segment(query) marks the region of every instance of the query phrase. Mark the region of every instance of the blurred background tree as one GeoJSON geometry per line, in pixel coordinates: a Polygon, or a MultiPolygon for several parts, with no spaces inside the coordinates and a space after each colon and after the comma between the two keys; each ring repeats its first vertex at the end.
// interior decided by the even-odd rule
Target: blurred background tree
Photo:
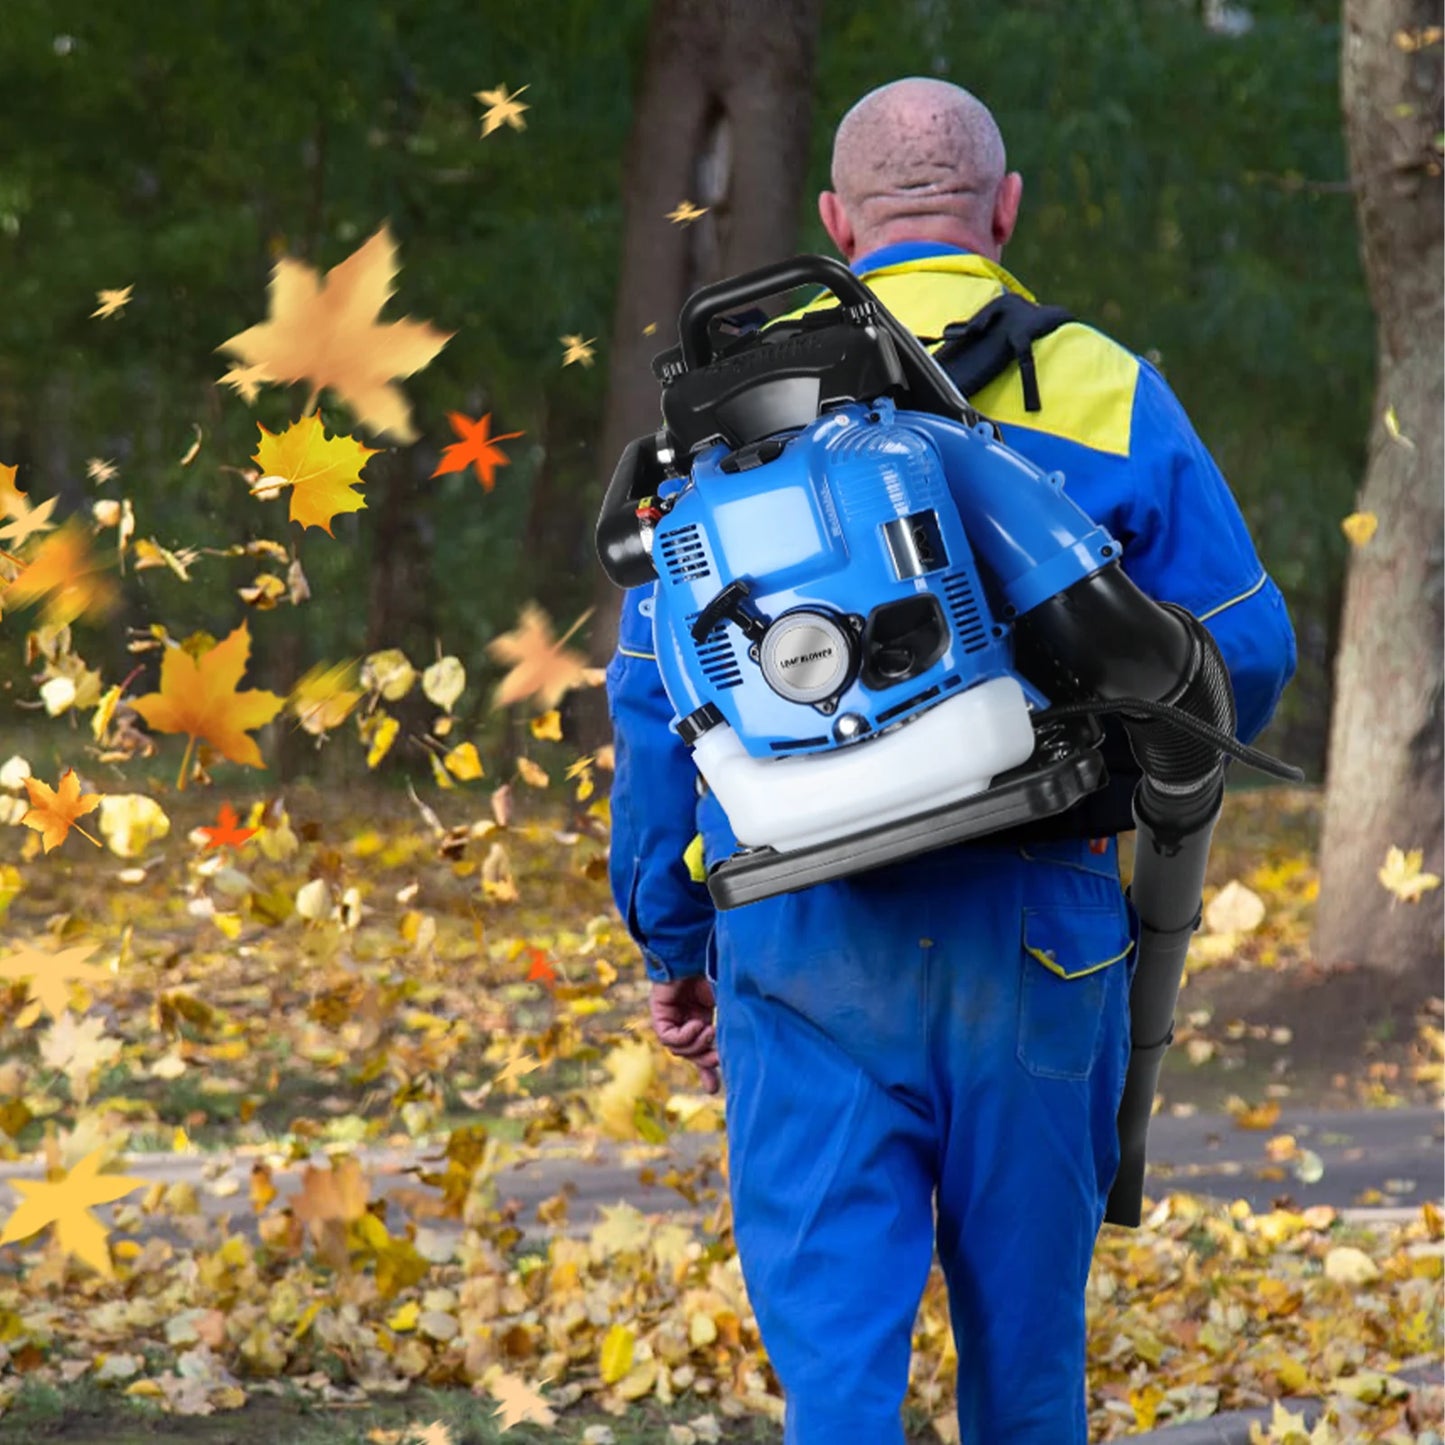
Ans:
{"type": "MultiPolygon", "coordinates": [[[[264,317],[269,268],[284,254],[327,270],[389,220],[403,263],[386,320],[409,315],[456,334],[431,367],[404,383],[422,439],[372,462],[365,511],[337,519],[336,536],[298,538],[313,600],[253,615],[255,685],[287,689],[305,665],[396,644],[425,666],[442,646],[472,670],[459,712],[473,730],[493,728],[484,645],[534,597],[566,628],[598,592],[590,534],[603,480],[650,352],[671,342],[675,312],[641,345],[620,279],[647,254],[677,256],[658,304],[710,275],[800,249],[831,250],[814,211],[838,118],[868,88],[909,73],[944,76],[978,93],[994,110],[1026,187],[1023,219],[1005,262],[1042,299],[1063,304],[1161,366],[1234,486],[1266,564],[1286,591],[1300,637],[1301,672],[1264,744],[1322,774],[1346,544],[1339,527],[1364,466],[1373,370],[1372,315],[1359,259],[1339,106],[1340,17],[1334,0],[1102,0],[1085,7],[1058,0],[958,7],[945,0],[830,0],[800,15],[780,63],[740,2],[735,36],[682,51],[655,41],[683,0],[558,1],[538,15],[498,0],[193,2],[137,12],[84,0],[7,0],[0,65],[0,262],[7,285],[0,321],[0,455],[32,497],[60,496],[60,515],[106,495],[132,498],[140,535],[172,547],[300,537],[280,502],[252,500],[242,477],[262,423],[274,430],[301,411],[299,389],[266,388],[252,407],[216,381],[228,364],[213,348],[264,317]],[[523,431],[489,495],[469,471],[431,479],[452,410],[493,416],[493,431],[523,431]],[[504,83],[524,92],[524,126],[482,136],[477,91],[504,83]],[[134,298],[118,318],[90,319],[97,290],[134,284],[134,298]],[[594,364],[562,365],[565,334],[598,339],[594,364]],[[666,216],[684,198],[718,211],[688,226],[666,216]],[[86,478],[88,457],[114,461],[118,477],[99,486],[86,478]],[[649,90],[649,33],[668,85],[649,90]],[[205,436],[194,462],[181,466],[196,424],[205,436]],[[735,124],[766,98],[762,124],[735,124]]],[[[163,619],[173,632],[231,630],[254,559],[201,557],[186,584],[164,567],[125,577],[125,608],[106,629],[77,628],[77,649],[112,682],[131,668],[125,630],[163,619]]],[[[11,699],[26,699],[23,616],[0,632],[11,699]]],[[[328,748],[337,776],[364,772],[359,748],[328,748]]],[[[30,714],[9,706],[0,727],[21,728],[30,714]]],[[[606,616],[594,619],[596,649],[607,650],[606,616]]]]}

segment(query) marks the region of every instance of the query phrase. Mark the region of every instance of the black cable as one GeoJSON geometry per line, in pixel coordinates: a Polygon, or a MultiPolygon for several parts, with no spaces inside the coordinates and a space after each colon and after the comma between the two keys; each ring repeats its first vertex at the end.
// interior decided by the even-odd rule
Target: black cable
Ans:
{"type": "Polygon", "coordinates": [[[1135,714],[1165,720],[1217,748],[1223,753],[1256,770],[1287,781],[1302,782],[1306,777],[1302,770],[1242,743],[1215,727],[1173,705],[1138,699],[1125,698],[1109,702],[1078,702],[1054,706],[1034,715],[1035,727],[1067,718],[1113,713],[1135,714]]]}

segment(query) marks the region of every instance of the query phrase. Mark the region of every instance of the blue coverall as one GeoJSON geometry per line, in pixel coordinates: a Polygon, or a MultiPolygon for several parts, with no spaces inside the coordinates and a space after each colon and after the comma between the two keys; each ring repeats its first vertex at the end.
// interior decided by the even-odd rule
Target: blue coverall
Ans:
{"type": "MultiPolygon", "coordinates": [[[[1128,999],[1138,924],[1120,886],[1115,840],[1074,839],[1006,848],[981,840],[733,910],[717,911],[683,855],[699,831],[709,865],[737,847],[716,798],[699,795],[690,751],[667,726],[673,715],[652,656],[652,587],[628,591],[607,683],[616,751],[610,874],[616,901],[654,981],[706,972],[715,987],[735,1233],[745,1281],[768,1355],[786,1394],[786,1445],[900,1445],[913,1325],[937,1240],[958,1357],[957,1408],[963,1445],[1086,1445],[1085,1288],[1094,1246],[1119,1158],[1116,1121],[1130,1049],[1128,999]]],[[[1043,411],[1025,411],[1017,365],[972,398],[1006,441],[1044,469],[1064,473],[1066,492],[1123,545],[1122,568],[1149,596],[1185,605],[1210,627],[1232,675],[1242,740],[1251,740],[1268,721],[1296,664],[1294,636],[1280,592],[1264,572],[1230,490],[1159,372],[1098,332],[1073,322],[1033,345],[1043,411]]],[[[1001,265],[931,241],[891,246],[852,263],[873,291],[915,334],[933,339],[1008,288],[1030,295],[1001,265]]]]}

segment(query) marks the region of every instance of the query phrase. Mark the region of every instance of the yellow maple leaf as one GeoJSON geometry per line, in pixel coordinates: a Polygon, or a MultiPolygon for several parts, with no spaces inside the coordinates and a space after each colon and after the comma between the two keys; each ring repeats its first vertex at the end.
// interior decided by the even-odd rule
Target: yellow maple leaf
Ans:
{"type": "Polygon", "coordinates": [[[563,362],[564,366],[577,362],[589,366],[593,364],[593,348],[597,338],[584,339],[580,333],[564,335],[560,339],[565,349],[563,362]]]}
{"type": "Polygon", "coordinates": [[[103,318],[118,314],[130,300],[133,289],[133,284],[122,288],[102,289],[97,292],[97,309],[90,314],[92,318],[98,317],[103,318]]]}
{"type": "Polygon", "coordinates": [[[406,397],[392,382],[423,369],[454,335],[408,319],[385,324],[376,318],[393,293],[398,264],[395,244],[385,223],[362,246],[321,278],[315,267],[283,257],[274,267],[269,288],[269,319],[230,338],[217,347],[269,372],[267,379],[288,383],[306,380],[316,392],[329,388],[355,412],[361,424],[376,432],[394,435],[403,444],[416,440],[406,397]]]}
{"type": "MultiPolygon", "coordinates": [[[[521,1378],[502,1372],[491,1381],[489,1388],[494,1397],[501,1403],[499,1409],[493,1412],[493,1418],[499,1421],[499,1431],[504,1432],[519,1423],[532,1423],[543,1426],[550,1426],[556,1423],[557,1416],[548,1406],[538,1390],[527,1385],[521,1378]]],[[[547,1384],[546,1379],[538,1384],[547,1384]]]]}
{"type": "Polygon", "coordinates": [[[247,733],[271,721],[284,705],[285,700],[266,690],[237,691],[249,655],[250,635],[245,622],[222,641],[195,658],[180,646],[167,647],[162,661],[160,691],[136,699],[131,706],[153,730],[165,733],[187,733],[191,738],[176,787],[184,789],[190,754],[196,740],[201,739],[230,761],[264,769],[259,747],[247,733]]]}
{"type": "Polygon", "coordinates": [[[516,1044],[504,1062],[502,1067],[495,1076],[494,1082],[499,1084],[515,1081],[541,1068],[542,1064],[536,1057],[527,1055],[520,1045],[516,1044]]]}
{"type": "Polygon", "coordinates": [[[530,107],[527,103],[521,103],[516,99],[529,87],[525,84],[516,91],[509,94],[505,82],[492,90],[482,90],[475,93],[475,99],[489,108],[483,118],[483,139],[505,124],[519,131],[526,129],[522,113],[530,107]]]}
{"type": "Polygon", "coordinates": [[[98,847],[103,845],[81,827],[76,820],[99,807],[102,795],[95,793],[80,794],[80,778],[73,768],[67,768],[58,781],[58,788],[54,789],[31,775],[23,780],[30,798],[30,807],[20,821],[23,825],[40,833],[46,854],[63,841],[71,827],[98,847]]]}
{"type": "Polygon", "coordinates": [[[686,224],[698,219],[707,212],[709,208],[696,206],[688,200],[684,199],[665,217],[675,224],[686,224]]]}
{"type": "Polygon", "coordinates": [[[1357,512],[1349,515],[1341,521],[1341,529],[1354,547],[1363,547],[1373,538],[1378,526],[1378,518],[1376,514],[1368,512],[1357,512]]]}
{"type": "Polygon", "coordinates": [[[41,1006],[55,1020],[68,1008],[70,986],[73,982],[92,983],[113,979],[113,974],[104,965],[85,962],[99,945],[91,943],[51,952],[26,946],[0,960],[0,978],[12,980],[29,979],[29,1003],[17,1022],[20,1027],[27,1027],[37,1017],[41,1006]]]}
{"type": "Polygon", "coordinates": [[[0,1245],[23,1240],[54,1223],[60,1246],[108,1278],[114,1278],[114,1271],[106,1244],[106,1229],[88,1211],[91,1206],[110,1203],[135,1190],[147,1187],[148,1180],[128,1176],[98,1174],[104,1151],[98,1148],[75,1165],[63,1179],[54,1182],[13,1179],[7,1181],[23,1200],[6,1222],[0,1245]]]}
{"type": "Polygon", "coordinates": [[[1438,875],[1422,872],[1423,850],[1417,849],[1406,852],[1392,845],[1388,850],[1385,864],[1378,871],[1377,875],[1383,886],[1399,900],[1414,903],[1426,892],[1440,887],[1442,881],[1438,875]]]}
{"type": "Polygon", "coordinates": [[[18,467],[0,463],[0,512],[7,516],[16,515],[28,509],[29,503],[24,493],[17,488],[15,483],[18,467]]]}
{"type": "Polygon", "coordinates": [[[517,628],[494,639],[487,646],[488,655],[513,666],[499,685],[493,700],[493,708],[500,707],[536,695],[543,709],[554,707],[565,693],[578,687],[596,685],[606,679],[604,670],[588,667],[583,655],[563,645],[591,614],[591,608],[579,618],[562,638],[554,641],[548,615],[533,602],[523,607],[517,628]]]}
{"type": "Polygon", "coordinates": [[[43,619],[48,625],[63,626],[83,616],[93,621],[102,619],[117,599],[114,586],[93,564],[88,535],[72,517],[44,541],[28,564],[3,591],[3,605],[8,609],[44,599],[43,619]]]}
{"type": "Polygon", "coordinates": [[[115,465],[109,461],[94,457],[87,460],[86,466],[88,479],[99,485],[111,480],[118,473],[115,465]]]}
{"type": "Polygon", "coordinates": [[[352,489],[362,484],[360,472],[377,449],[366,448],[349,436],[326,437],[320,418],[309,414],[276,435],[257,423],[262,439],[252,458],[263,472],[252,492],[271,491],[288,485],[292,488],[289,518],[305,527],[316,525],[333,536],[331,524],[335,514],[365,509],[365,499],[352,489]]]}
{"type": "Polygon", "coordinates": [[[533,736],[540,740],[560,741],[562,737],[560,713],[555,707],[531,719],[529,726],[533,736]]]}

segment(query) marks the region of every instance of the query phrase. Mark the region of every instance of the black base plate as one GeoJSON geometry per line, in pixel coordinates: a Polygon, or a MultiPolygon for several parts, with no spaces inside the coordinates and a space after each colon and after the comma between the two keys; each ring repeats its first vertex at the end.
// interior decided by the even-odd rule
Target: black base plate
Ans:
{"type": "Polygon", "coordinates": [[[707,885],[715,906],[723,910],[861,872],[1062,811],[1108,781],[1103,761],[1095,747],[1085,747],[1044,766],[1030,763],[1003,775],[985,792],[915,816],[810,847],[781,854],[769,846],[743,850],[709,870],[707,885]]]}

